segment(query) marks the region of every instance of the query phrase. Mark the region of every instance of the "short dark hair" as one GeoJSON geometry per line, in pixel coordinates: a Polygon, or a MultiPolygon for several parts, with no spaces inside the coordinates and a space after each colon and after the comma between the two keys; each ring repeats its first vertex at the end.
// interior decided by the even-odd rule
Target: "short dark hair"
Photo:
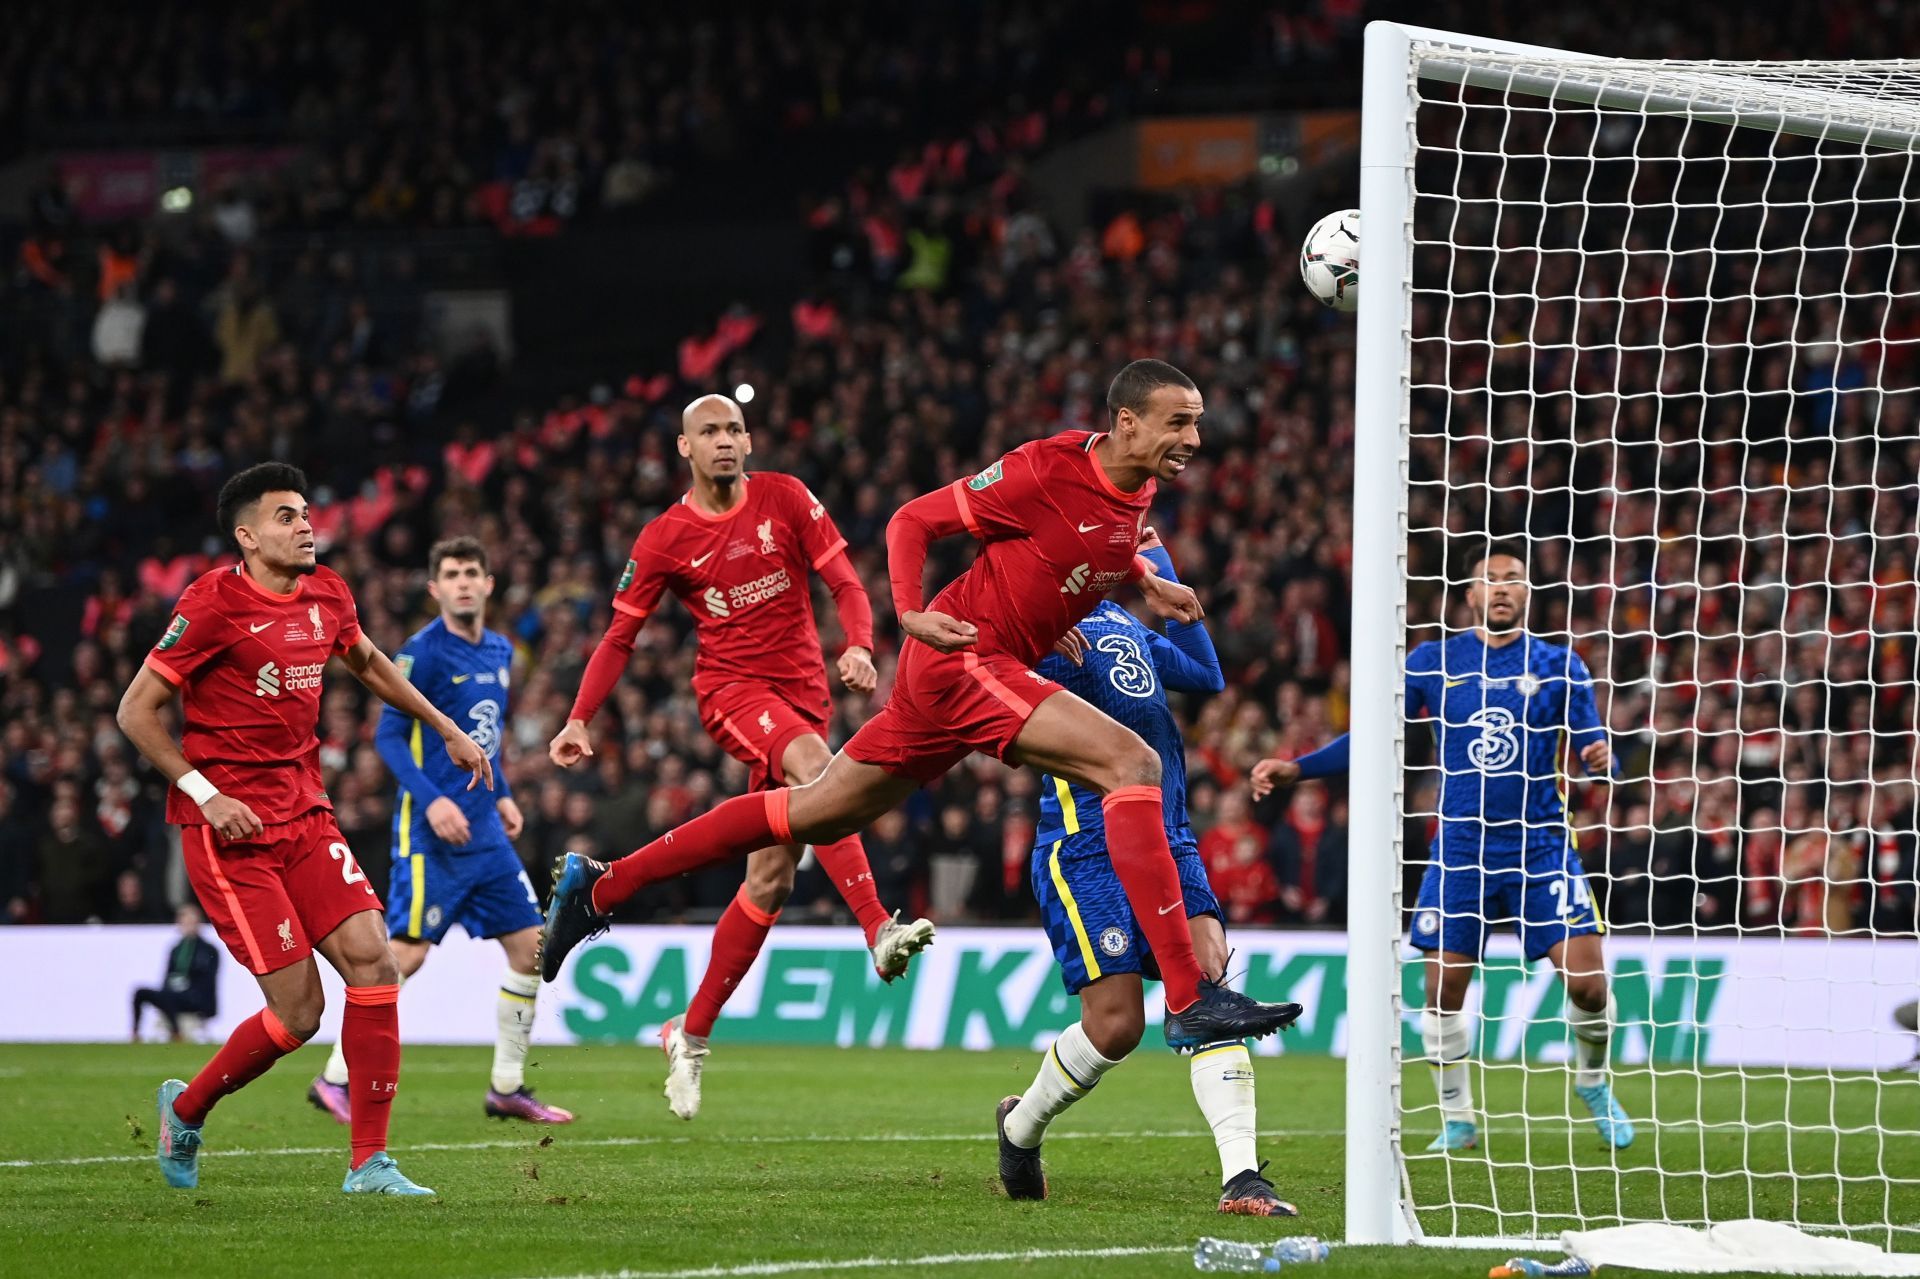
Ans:
{"type": "Polygon", "coordinates": [[[478,538],[468,535],[462,535],[440,539],[432,545],[428,554],[429,575],[436,577],[443,563],[449,559],[461,562],[477,562],[483,573],[490,572],[485,548],[478,538]]]}
{"type": "Polygon", "coordinates": [[[242,511],[254,505],[267,493],[285,491],[306,495],[309,481],[302,470],[289,464],[277,462],[264,462],[235,473],[223,486],[217,499],[217,516],[222,532],[231,537],[242,511]]]}
{"type": "Polygon", "coordinates": [[[1152,394],[1161,387],[1174,386],[1197,392],[1197,386],[1185,373],[1169,363],[1155,359],[1142,359],[1131,362],[1118,373],[1110,384],[1107,399],[1110,421],[1116,421],[1119,410],[1127,409],[1138,415],[1143,413],[1152,394]]]}
{"type": "Polygon", "coordinates": [[[1510,540],[1490,539],[1482,544],[1476,551],[1466,566],[1469,580],[1491,559],[1504,556],[1516,559],[1522,564],[1524,570],[1528,562],[1524,548],[1518,543],[1510,540]]]}

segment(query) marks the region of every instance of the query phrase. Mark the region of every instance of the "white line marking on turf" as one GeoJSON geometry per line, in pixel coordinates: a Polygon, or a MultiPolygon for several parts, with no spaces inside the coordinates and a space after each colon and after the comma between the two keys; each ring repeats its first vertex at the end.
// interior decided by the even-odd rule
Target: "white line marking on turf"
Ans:
{"type": "MultiPolygon", "coordinates": [[[[717,1136],[706,1140],[729,1145],[969,1143],[988,1140],[991,1134],[975,1131],[956,1133],[793,1134],[752,1136],[717,1136]]],[[[553,1152],[575,1149],[696,1145],[704,1139],[691,1136],[650,1136],[562,1139],[557,1134],[553,1152]]],[[[1195,1130],[1130,1130],[1049,1132],[1048,1140],[1168,1140],[1208,1138],[1212,1133],[1195,1130]]],[[[0,1169],[139,1163],[155,1157],[150,1154],[121,1154],[41,1159],[0,1159],[0,1169]]],[[[538,1141],[531,1133],[524,1139],[449,1143],[419,1143],[393,1147],[396,1152],[456,1152],[500,1149],[533,1151],[538,1141]]],[[[327,1146],[265,1148],[204,1149],[203,1156],[216,1158],[307,1157],[340,1154],[344,1143],[327,1146]]],[[[1588,1127],[1590,1120],[1560,1121],[1544,1118],[1531,1125],[1481,1125],[1482,1135],[1559,1134],[1588,1127]]],[[[1346,1136],[1345,1128],[1265,1128],[1256,1135],[1269,1138],[1321,1138],[1346,1136]]],[[[1705,1126],[1693,1121],[1674,1121],[1657,1125],[1665,1133],[1693,1132],[1705,1126]]]]}
{"type": "Polygon", "coordinates": [[[625,1269],[567,1276],[563,1279],[725,1279],[736,1276],[768,1276],[825,1271],[980,1264],[1000,1262],[1057,1259],[1122,1257],[1181,1253],[1188,1250],[1184,1245],[1160,1245],[1156,1246],[1124,1246],[1089,1249],[1062,1249],[936,1254],[913,1257],[869,1257],[842,1259],[819,1259],[666,1270],[639,1270],[625,1269]]]}
{"type": "MultiPolygon", "coordinates": [[[[701,1140],[692,1136],[615,1137],[574,1140],[557,1138],[553,1147],[539,1148],[535,1136],[522,1139],[448,1143],[413,1143],[393,1148],[396,1153],[474,1151],[504,1149],[559,1153],[568,1149],[694,1145],[701,1140]]],[[[962,1133],[803,1134],[717,1137],[711,1140],[729,1145],[928,1143],[985,1142],[993,1135],[977,1131],[962,1133]]],[[[40,1159],[0,1159],[0,1168],[21,1168],[94,1165],[144,1162],[155,1157],[147,1153],[40,1159]]],[[[268,1148],[203,1149],[203,1158],[269,1157],[300,1157],[341,1154],[345,1143],[327,1146],[268,1148]]],[[[1074,1132],[1049,1134],[1049,1140],[1101,1140],[1195,1139],[1212,1135],[1195,1129],[1160,1131],[1074,1132]]],[[[1327,1129],[1307,1133],[1300,1130],[1263,1130],[1262,1136],[1338,1136],[1345,1130],[1327,1129]]]]}

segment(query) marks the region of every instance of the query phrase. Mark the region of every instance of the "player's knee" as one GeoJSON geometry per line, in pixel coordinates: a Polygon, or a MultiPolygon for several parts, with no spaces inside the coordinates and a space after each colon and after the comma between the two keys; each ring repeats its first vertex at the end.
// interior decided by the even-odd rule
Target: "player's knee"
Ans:
{"type": "Polygon", "coordinates": [[[271,1001],[269,1005],[275,1016],[288,1033],[303,1042],[311,1040],[318,1032],[325,1006],[324,994],[316,981],[310,991],[303,991],[271,1001]]]}
{"type": "Polygon", "coordinates": [[[777,859],[769,858],[751,868],[744,886],[747,898],[756,909],[768,914],[776,913],[783,908],[794,887],[796,868],[793,859],[782,857],[777,859]]]}
{"type": "Polygon", "coordinates": [[[1565,973],[1566,997],[1572,1004],[1586,1012],[1598,1012],[1605,1009],[1608,993],[1607,981],[1604,974],[1597,972],[1565,973]]]}
{"type": "Polygon", "coordinates": [[[1162,766],[1158,754],[1136,734],[1127,731],[1122,738],[1110,748],[1107,761],[1089,779],[1105,793],[1136,786],[1158,787],[1162,780],[1162,766]]]}
{"type": "Polygon", "coordinates": [[[1122,1060],[1137,1047],[1144,1035],[1144,1013],[1140,1008],[1123,1010],[1107,1010],[1090,1019],[1083,1018],[1083,1030],[1092,1046],[1103,1056],[1114,1061],[1122,1060]]]}
{"type": "Polygon", "coordinates": [[[816,736],[803,736],[786,747],[781,760],[781,768],[786,785],[801,786],[813,782],[823,774],[832,757],[825,743],[816,736]]]}

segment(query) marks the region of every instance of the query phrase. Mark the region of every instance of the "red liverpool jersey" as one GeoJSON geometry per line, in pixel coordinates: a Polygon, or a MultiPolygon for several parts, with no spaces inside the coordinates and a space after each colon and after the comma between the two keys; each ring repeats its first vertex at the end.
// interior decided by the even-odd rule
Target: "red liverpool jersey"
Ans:
{"type": "MultiPolygon", "coordinates": [[[[146,665],[181,692],[184,710],[183,753],[221,792],[246,804],[264,824],[285,823],[313,809],[332,807],[323,787],[317,734],[323,670],[329,657],[356,645],[361,635],[355,603],[345,582],[325,566],[298,580],[291,594],[274,594],[237,566],[205,573],[183,592],[169,627],[146,659],[146,665]]],[[[174,787],[168,795],[167,820],[178,825],[206,824],[199,806],[174,787]]]]}
{"type": "Polygon", "coordinates": [[[1131,494],[1116,488],[1091,453],[1101,434],[1072,430],[1024,444],[973,477],[955,482],[951,488],[967,528],[983,545],[974,563],[927,607],[978,627],[977,652],[1008,654],[1030,666],[1036,663],[1114,587],[1134,576],[1135,551],[1157,486],[1152,479],[1131,494]]]}
{"type": "Polygon", "coordinates": [[[821,504],[799,479],[777,472],[755,472],[742,477],[745,499],[732,512],[715,517],[685,497],[641,529],[617,588],[612,607],[641,620],[653,611],[664,589],[671,589],[693,615],[698,646],[693,687],[701,699],[732,682],[745,680],[786,688],[804,704],[824,703],[827,696],[825,668],[812,606],[809,577],[847,544],[821,504]]]}

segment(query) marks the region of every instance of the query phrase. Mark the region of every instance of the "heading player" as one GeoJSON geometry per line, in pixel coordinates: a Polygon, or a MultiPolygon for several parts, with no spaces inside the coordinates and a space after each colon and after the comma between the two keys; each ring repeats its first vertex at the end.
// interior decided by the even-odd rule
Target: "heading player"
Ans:
{"type": "MultiPolygon", "coordinates": [[[[723,395],[707,395],[686,406],[676,447],[689,464],[693,483],[681,500],[641,529],[615,592],[613,621],[589,662],[568,721],[550,745],[552,761],[565,768],[592,754],[588,725],[626,668],[641,627],[669,588],[693,616],[698,647],[693,684],[703,725],[717,743],[748,767],[751,792],[812,782],[827,765],[831,700],[811,602],[810,573],[818,573],[832,593],[846,639],[836,670],[848,689],[869,694],[876,686],[870,604],[835,523],[804,483],[783,473],[745,470],[753,445],[739,405],[723,395]]],[[[665,1093],[673,1114],[690,1121],[700,1108],[702,1071],[715,1021],[728,998],[754,962],[792,889],[802,850],[797,840],[770,832],[748,859],[746,880],[716,926],[707,969],[687,1011],[663,1024],[660,1039],[669,1064],[665,1093]]],[[[862,926],[878,974],[890,983],[933,938],[933,924],[923,919],[904,925],[881,906],[862,841],[852,828],[815,843],[815,854],[862,926]]],[[[557,955],[548,963],[549,980],[559,967],[557,955]]]]}
{"type": "Polygon", "coordinates": [[[1139,736],[1031,669],[1108,591],[1124,582],[1136,583],[1157,615],[1194,622],[1202,613],[1192,591],[1157,576],[1135,550],[1158,480],[1178,477],[1198,447],[1203,403],[1191,380],[1168,364],[1147,359],[1127,366],[1109,387],[1110,432],[1070,431],[1024,444],[973,477],[913,500],[897,512],[888,527],[889,568],[897,616],[906,635],[892,697],[810,785],[732,799],[609,866],[570,853],[553,892],[543,933],[543,976],[551,980],[571,947],[608,925],[607,913],[650,882],[737,857],[768,842],[831,841],[858,829],[976,750],[1076,781],[1102,796],[1110,857],[1158,958],[1167,984],[1166,1040],[1177,1048],[1273,1032],[1291,1019],[1286,1006],[1261,1004],[1206,979],[1195,958],[1178,877],[1162,823],[1161,761],[1139,736]],[[923,609],[923,577],[928,546],[934,539],[965,533],[982,543],[975,562],[923,609]]]}
{"type": "MultiPolygon", "coordinates": [[[[1030,878],[1065,986],[1081,1002],[1082,1018],[1056,1038],[1026,1094],[1003,1099],[997,1111],[1000,1177],[1010,1199],[1043,1199],[1048,1192],[1039,1149],[1048,1126],[1136,1047],[1144,1030],[1144,976],[1158,975],[1148,941],[1106,856],[1102,812],[1097,795],[1060,777],[1044,777],[1030,878]]],[[[1135,732],[1155,750],[1163,766],[1164,824],[1177,864],[1196,956],[1210,980],[1221,981],[1228,957],[1219,905],[1210,887],[1187,814],[1184,738],[1166,700],[1165,689],[1211,694],[1225,687],[1221,667],[1204,624],[1169,624],[1166,635],[1146,627],[1116,603],[1106,600],[1068,634],[1066,652],[1045,658],[1038,670],[1135,732]]],[[[1192,1091],[1214,1134],[1223,1169],[1219,1212],[1263,1216],[1297,1216],[1262,1175],[1255,1147],[1256,1111],[1252,1065],[1243,1040],[1231,1038],[1197,1047],[1189,1061],[1192,1091]]],[[[1166,581],[1177,581],[1170,556],[1149,527],[1140,551],[1166,581]]]]}
{"type": "MultiPolygon", "coordinates": [[[[456,922],[472,937],[499,939],[509,964],[496,994],[496,1044],[484,1112],[489,1116],[557,1124],[572,1122],[572,1113],[538,1100],[524,1081],[537,993],[538,899],[512,843],[523,830],[524,818],[514,799],[500,753],[508,717],[513,644],[507,636],[485,628],[485,609],[494,587],[484,547],[475,537],[461,536],[438,541],[428,550],[428,592],[439,605],[439,616],[405,641],[394,663],[407,680],[469,735],[494,765],[493,793],[464,788],[458,770],[442,752],[423,750],[423,722],[391,707],[383,711],[374,743],[398,784],[386,925],[403,980],[412,977],[456,922]]],[[[348,1070],[343,1043],[339,1041],[308,1095],[314,1105],[346,1123],[348,1070]]]]}
{"type": "Polygon", "coordinates": [[[218,1100],[249,1083],[316,1033],[325,1001],[312,951],[323,953],[347,984],[342,1036],[350,1068],[351,1166],[342,1188],[349,1193],[432,1194],[404,1177],[385,1151],[388,1119],[401,1065],[396,1006],[399,977],[376,897],[339,830],[322,784],[317,733],[323,669],[335,655],[380,699],[431,726],[473,787],[492,784],[492,766],[478,745],[425,699],[361,631],[352,594],[336,573],[317,565],[303,473],[289,465],[263,462],[228,479],[218,498],[219,521],[241,547],[242,564],[209,572],[188,586],[168,627],[123,695],[117,721],[134,746],[170,780],[167,819],[179,827],[189,882],[230,952],[256,976],[268,1006],[241,1024],[190,1084],[170,1078],[159,1089],[158,1161],[170,1186],[195,1187],[204,1119],[218,1100]],[[183,699],[184,729],[176,746],[160,716],[177,694],[183,699]]]}
{"type": "MultiPolygon", "coordinates": [[[[1492,922],[1514,922],[1528,963],[1549,957],[1564,984],[1574,1042],[1574,1089],[1591,1114],[1602,1140],[1619,1149],[1631,1145],[1635,1128],[1612,1093],[1606,1071],[1615,1006],[1605,970],[1599,913],[1589,890],[1565,806],[1562,763],[1570,742],[1590,778],[1609,780],[1614,762],[1596,705],[1591,674],[1578,654],[1525,631],[1529,587],[1520,557],[1495,544],[1473,562],[1466,595],[1475,629],[1413,650],[1406,659],[1405,704],[1409,725],[1419,716],[1432,725],[1439,765],[1439,827],[1418,899],[1409,940],[1428,955],[1422,1040],[1439,1092],[1444,1131],[1427,1147],[1432,1151],[1467,1149],[1478,1143],[1468,1063],[1473,1036],[1462,1006],[1492,922]]],[[[1279,785],[1346,772],[1350,744],[1346,735],[1297,761],[1263,759],[1252,771],[1252,791],[1260,799],[1279,785]]]]}

